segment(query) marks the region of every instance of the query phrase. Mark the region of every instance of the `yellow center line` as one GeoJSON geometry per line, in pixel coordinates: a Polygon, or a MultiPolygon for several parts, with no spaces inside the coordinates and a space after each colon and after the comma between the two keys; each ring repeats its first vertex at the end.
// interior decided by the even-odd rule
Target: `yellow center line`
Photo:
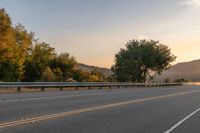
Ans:
{"type": "Polygon", "coordinates": [[[41,121],[51,119],[62,117],[66,117],[67,116],[79,114],[81,113],[95,111],[110,108],[125,105],[136,103],[138,103],[148,101],[159,99],[170,97],[181,95],[189,94],[191,93],[200,92],[200,90],[195,90],[193,91],[187,91],[179,93],[172,94],[166,95],[158,96],[147,98],[132,100],[121,102],[109,104],[98,106],[86,108],[70,111],[59,113],[47,115],[35,117],[25,119],[21,120],[12,121],[3,123],[0,124],[0,128],[3,128],[15,126],[24,124],[33,123],[39,121],[41,121]]]}

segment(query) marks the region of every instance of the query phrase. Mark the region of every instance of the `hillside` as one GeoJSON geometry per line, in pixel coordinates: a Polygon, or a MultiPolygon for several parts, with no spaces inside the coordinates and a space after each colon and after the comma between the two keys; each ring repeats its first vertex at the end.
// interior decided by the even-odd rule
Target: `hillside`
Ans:
{"type": "Polygon", "coordinates": [[[200,60],[193,60],[195,61],[187,62],[179,63],[173,66],[168,70],[164,71],[161,75],[156,77],[155,80],[158,81],[162,81],[167,78],[171,79],[169,80],[171,81],[175,81],[173,80],[183,78],[189,81],[194,81],[192,82],[200,81],[200,60]]]}
{"type": "MultiPolygon", "coordinates": [[[[165,80],[163,79],[169,78],[171,82],[175,80],[175,79],[179,79],[183,78],[189,81],[191,81],[195,82],[200,81],[200,60],[196,60],[189,62],[185,62],[179,63],[175,65],[174,65],[169,69],[163,72],[160,76],[156,76],[155,79],[155,81],[159,82],[163,82],[165,80]]],[[[112,74],[112,71],[110,69],[106,68],[99,67],[95,66],[85,65],[87,64],[78,63],[78,64],[77,68],[89,72],[93,70],[97,70],[104,74],[108,76],[112,74]]]]}
{"type": "Polygon", "coordinates": [[[78,63],[77,69],[81,69],[85,71],[90,72],[93,70],[97,70],[107,76],[111,75],[112,73],[112,71],[110,69],[101,67],[86,65],[87,64],[78,63]]]}

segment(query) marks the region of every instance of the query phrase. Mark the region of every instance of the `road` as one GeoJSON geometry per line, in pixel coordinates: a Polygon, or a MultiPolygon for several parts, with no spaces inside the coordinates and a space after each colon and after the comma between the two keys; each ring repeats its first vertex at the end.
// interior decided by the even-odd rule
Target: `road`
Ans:
{"type": "Polygon", "coordinates": [[[174,87],[160,87],[138,88],[125,88],[108,90],[93,90],[83,91],[79,90],[75,91],[45,92],[23,93],[0,94],[0,133],[76,133],[165,133],[199,133],[200,131],[200,86],[178,86],[174,87]]]}

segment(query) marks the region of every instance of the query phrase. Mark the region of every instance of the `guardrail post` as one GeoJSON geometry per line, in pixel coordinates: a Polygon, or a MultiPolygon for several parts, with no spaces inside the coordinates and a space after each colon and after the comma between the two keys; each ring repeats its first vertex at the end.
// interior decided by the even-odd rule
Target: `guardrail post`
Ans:
{"type": "Polygon", "coordinates": [[[91,86],[89,86],[88,89],[91,90],[91,86]]]}
{"type": "Polygon", "coordinates": [[[76,85],[75,90],[78,90],[78,87],[76,85]]]}
{"type": "Polygon", "coordinates": [[[99,89],[102,89],[102,86],[100,86],[99,89]]]}
{"type": "Polygon", "coordinates": [[[17,87],[17,92],[21,92],[21,87],[17,87]]]}
{"type": "Polygon", "coordinates": [[[63,87],[60,87],[60,91],[63,91],[63,87]]]}
{"type": "Polygon", "coordinates": [[[113,86],[109,86],[109,89],[113,88],[111,87],[113,86]]]}
{"type": "Polygon", "coordinates": [[[42,86],[41,91],[45,91],[45,88],[43,87],[42,86]]]}

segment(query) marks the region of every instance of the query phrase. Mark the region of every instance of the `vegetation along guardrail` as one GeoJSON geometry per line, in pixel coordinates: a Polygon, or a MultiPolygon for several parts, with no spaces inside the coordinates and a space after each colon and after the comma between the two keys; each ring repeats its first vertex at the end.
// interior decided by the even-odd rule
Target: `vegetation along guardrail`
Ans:
{"type": "Polygon", "coordinates": [[[0,82],[0,88],[17,88],[17,91],[20,92],[21,90],[21,88],[41,88],[41,91],[44,91],[46,87],[47,88],[60,88],[60,90],[63,90],[63,88],[71,87],[75,87],[77,89],[80,87],[88,87],[88,89],[91,89],[91,87],[99,87],[99,89],[102,89],[102,87],[110,87],[108,88],[117,87],[117,88],[124,87],[151,87],[168,86],[180,86],[183,84],[181,83],[140,83],[122,82],[0,82]]]}

